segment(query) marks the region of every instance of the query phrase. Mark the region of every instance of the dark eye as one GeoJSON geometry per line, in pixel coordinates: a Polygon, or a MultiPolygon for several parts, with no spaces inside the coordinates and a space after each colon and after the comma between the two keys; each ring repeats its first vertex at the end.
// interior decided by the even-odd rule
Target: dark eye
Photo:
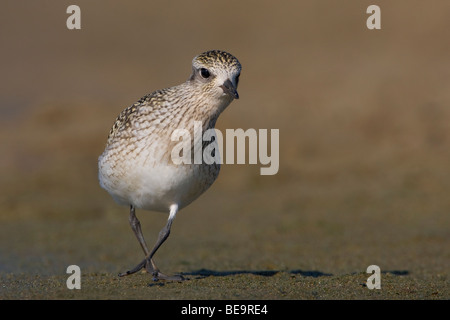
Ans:
{"type": "Polygon", "coordinates": [[[205,68],[201,68],[200,71],[201,76],[206,79],[210,77],[210,72],[206,69],[205,68]]]}
{"type": "Polygon", "coordinates": [[[235,79],[236,85],[237,86],[239,82],[239,80],[240,74],[238,74],[235,79]]]}

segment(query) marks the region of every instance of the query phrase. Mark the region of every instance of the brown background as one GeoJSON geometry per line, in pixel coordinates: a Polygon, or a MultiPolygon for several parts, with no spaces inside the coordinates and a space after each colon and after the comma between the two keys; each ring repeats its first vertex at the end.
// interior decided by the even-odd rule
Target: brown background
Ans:
{"type": "MultiPolygon", "coordinates": [[[[128,298],[331,299],[448,299],[450,200],[450,41],[449,1],[237,1],[3,1],[0,13],[0,148],[0,298],[128,298]],[[151,278],[144,273],[120,280],[115,276],[141,260],[142,252],[128,224],[128,209],[115,204],[97,182],[97,159],[105,145],[108,131],[118,113],[146,93],[186,81],[193,56],[210,49],[226,50],[235,55],[243,66],[239,90],[241,99],[234,101],[219,119],[217,128],[280,129],[280,170],[276,176],[259,176],[259,165],[224,165],[214,186],[198,200],[178,214],[170,237],[155,257],[160,267],[167,273],[183,272],[191,281],[150,287],[151,278]],[[76,292],[66,289],[66,267],[74,263],[82,267],[82,289],[76,292]],[[365,269],[373,263],[382,268],[382,290],[367,290],[365,269]],[[80,6],[82,29],[71,31],[66,28],[66,7],[73,3],[80,6]],[[366,9],[371,4],[380,5],[382,30],[366,29],[366,9]]],[[[166,215],[138,211],[148,243],[152,243],[165,222],[166,215]]]]}

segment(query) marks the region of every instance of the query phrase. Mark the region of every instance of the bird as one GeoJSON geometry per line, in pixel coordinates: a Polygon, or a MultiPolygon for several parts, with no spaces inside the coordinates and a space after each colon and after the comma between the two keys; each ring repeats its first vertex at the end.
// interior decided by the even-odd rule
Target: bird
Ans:
{"type": "MultiPolygon", "coordinates": [[[[201,123],[202,131],[213,129],[219,116],[233,100],[240,98],[237,89],[242,67],[237,58],[228,52],[220,50],[209,50],[194,57],[192,61],[192,71],[188,79],[182,84],[155,91],[144,96],[136,102],[123,110],[116,119],[109,133],[105,149],[98,159],[98,177],[100,186],[107,191],[118,204],[129,206],[129,223],[145,255],[144,259],[132,269],[118,275],[122,277],[144,270],[152,275],[153,280],[181,281],[186,280],[181,274],[169,275],[162,273],[155,263],[153,258],[156,252],[169,236],[173,221],[179,211],[191,203],[207,190],[218,177],[220,169],[220,160],[207,165],[204,160],[200,163],[174,163],[172,150],[178,142],[172,140],[173,131],[180,128],[188,130],[193,138],[194,122],[201,123]],[[167,223],[160,231],[155,245],[150,251],[143,236],[141,225],[136,213],[137,209],[168,213],[167,223]]],[[[204,147],[207,142],[191,139],[192,152],[195,145],[200,143],[204,147]]],[[[216,143],[217,138],[211,138],[212,143],[216,143]]],[[[213,152],[219,152],[216,147],[213,152]]]]}

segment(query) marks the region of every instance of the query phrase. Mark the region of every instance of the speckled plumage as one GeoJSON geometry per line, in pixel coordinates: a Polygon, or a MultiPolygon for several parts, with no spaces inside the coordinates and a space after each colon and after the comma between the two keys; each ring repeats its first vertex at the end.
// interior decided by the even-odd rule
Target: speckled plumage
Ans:
{"type": "MultiPolygon", "coordinates": [[[[241,69],[239,61],[228,52],[213,50],[197,55],[192,62],[192,74],[186,82],[176,86],[156,91],[147,95],[120,113],[110,131],[105,150],[99,158],[99,183],[120,204],[131,206],[134,214],[134,208],[165,212],[170,213],[169,220],[173,219],[177,211],[192,202],[212,185],[219,173],[220,164],[185,164],[175,165],[171,158],[171,151],[178,141],[171,141],[171,135],[175,129],[188,129],[193,140],[194,136],[194,121],[201,121],[204,130],[214,127],[220,113],[238,96],[236,90],[241,69]]],[[[192,141],[192,149],[196,142],[192,141]]]]}

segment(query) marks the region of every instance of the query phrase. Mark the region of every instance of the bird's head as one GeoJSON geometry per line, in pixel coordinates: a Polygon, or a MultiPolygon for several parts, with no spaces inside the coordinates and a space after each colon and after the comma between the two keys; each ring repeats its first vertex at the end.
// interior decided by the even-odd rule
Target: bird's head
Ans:
{"type": "Polygon", "coordinates": [[[225,99],[230,102],[234,99],[238,99],[239,97],[237,90],[241,69],[241,65],[237,59],[232,55],[224,51],[216,50],[212,50],[200,54],[195,57],[192,62],[192,73],[189,79],[189,81],[193,82],[202,89],[205,93],[221,100],[225,99]]]}

